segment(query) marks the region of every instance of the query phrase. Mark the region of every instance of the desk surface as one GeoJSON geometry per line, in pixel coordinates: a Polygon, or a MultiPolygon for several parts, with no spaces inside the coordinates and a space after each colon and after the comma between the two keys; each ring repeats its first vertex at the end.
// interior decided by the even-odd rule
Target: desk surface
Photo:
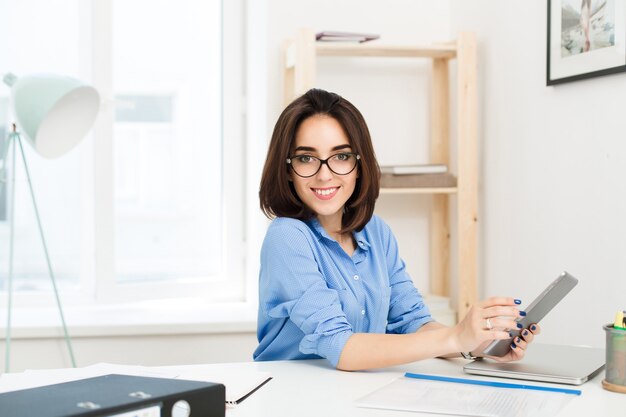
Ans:
{"type": "MultiPolygon", "coordinates": [[[[465,375],[462,370],[465,361],[461,359],[431,359],[381,370],[357,372],[346,372],[335,370],[324,360],[261,362],[153,367],[137,367],[122,365],[99,366],[71,369],[32,371],[19,374],[0,374],[0,392],[55,383],[111,373],[127,373],[133,375],[172,377],[200,373],[203,379],[213,375],[231,376],[269,373],[274,378],[237,406],[227,408],[226,417],[280,417],[307,416],[324,417],[345,416],[400,417],[421,416],[426,414],[387,410],[368,409],[356,407],[355,401],[380,388],[408,372],[507,382],[503,379],[465,375]]],[[[592,380],[579,387],[532,382],[533,385],[543,385],[553,387],[575,388],[582,390],[582,395],[573,397],[561,411],[560,416],[596,416],[601,417],[624,416],[626,408],[626,395],[606,391],[600,386],[605,373],[603,371],[592,380]]]]}
{"type": "MultiPolygon", "coordinates": [[[[398,416],[402,417],[421,416],[427,414],[359,408],[354,405],[354,401],[383,386],[407,372],[437,374],[487,380],[508,381],[503,379],[473,376],[463,373],[462,368],[465,361],[461,359],[433,359],[382,370],[361,372],[345,372],[332,369],[325,360],[285,361],[212,365],[220,368],[225,367],[248,369],[252,366],[255,370],[272,373],[273,379],[240,404],[227,410],[226,417],[269,416],[273,417],[312,416],[377,416],[381,417],[398,416]]],[[[555,384],[532,383],[538,385],[579,389],[584,392],[569,402],[559,415],[564,416],[624,416],[626,405],[626,395],[607,391],[602,388],[601,381],[604,377],[603,371],[592,380],[578,387],[555,384]]]]}

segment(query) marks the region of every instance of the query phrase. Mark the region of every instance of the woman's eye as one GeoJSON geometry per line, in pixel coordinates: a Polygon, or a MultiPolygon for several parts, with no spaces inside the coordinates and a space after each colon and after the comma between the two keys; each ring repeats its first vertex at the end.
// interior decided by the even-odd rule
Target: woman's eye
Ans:
{"type": "Polygon", "coordinates": [[[335,155],[335,159],[339,160],[340,161],[345,161],[349,159],[350,159],[350,154],[344,153],[339,154],[335,155]]]}
{"type": "Polygon", "coordinates": [[[297,156],[296,159],[301,163],[309,163],[312,161],[312,157],[307,155],[300,155],[302,156],[297,156]]]}

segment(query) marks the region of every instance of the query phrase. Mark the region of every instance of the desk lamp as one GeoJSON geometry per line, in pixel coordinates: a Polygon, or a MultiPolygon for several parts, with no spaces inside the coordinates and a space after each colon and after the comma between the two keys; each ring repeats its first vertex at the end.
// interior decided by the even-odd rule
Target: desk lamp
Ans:
{"type": "Polygon", "coordinates": [[[11,330],[14,218],[16,149],[19,149],[23,163],[49,273],[61,319],[66,342],[73,367],[76,367],[72,346],[65,320],[36,202],[30,175],[22,144],[24,137],[37,153],[46,158],[57,158],[67,153],[79,143],[94,123],[99,109],[100,101],[98,92],[92,87],[72,78],[46,74],[25,76],[20,78],[8,72],[2,80],[11,88],[11,109],[17,123],[13,125],[2,153],[2,170],[0,178],[0,187],[7,179],[6,175],[9,150],[12,144],[11,167],[10,210],[10,242],[9,267],[7,283],[8,302],[7,307],[6,346],[5,370],[9,373],[11,330]]]}

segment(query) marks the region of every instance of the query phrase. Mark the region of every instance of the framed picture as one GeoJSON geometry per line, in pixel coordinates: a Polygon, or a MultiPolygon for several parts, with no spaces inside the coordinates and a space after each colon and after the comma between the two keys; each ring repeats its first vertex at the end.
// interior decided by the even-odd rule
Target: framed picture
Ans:
{"type": "Polygon", "coordinates": [[[626,71],[626,0],[548,0],[547,45],[547,85],[551,85],[626,71]]]}

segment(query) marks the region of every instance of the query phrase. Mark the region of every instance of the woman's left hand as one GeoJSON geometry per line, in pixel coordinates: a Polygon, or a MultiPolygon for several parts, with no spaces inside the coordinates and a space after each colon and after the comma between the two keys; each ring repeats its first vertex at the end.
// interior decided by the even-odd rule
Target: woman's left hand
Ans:
{"type": "MultiPolygon", "coordinates": [[[[484,357],[500,362],[505,362],[518,361],[522,359],[528,346],[533,340],[535,335],[540,334],[540,328],[538,324],[531,324],[528,328],[521,331],[520,335],[515,337],[512,341],[508,353],[503,356],[499,357],[488,355],[484,355],[484,357]]],[[[482,352],[492,341],[487,341],[479,346],[474,352],[482,352]]]]}

